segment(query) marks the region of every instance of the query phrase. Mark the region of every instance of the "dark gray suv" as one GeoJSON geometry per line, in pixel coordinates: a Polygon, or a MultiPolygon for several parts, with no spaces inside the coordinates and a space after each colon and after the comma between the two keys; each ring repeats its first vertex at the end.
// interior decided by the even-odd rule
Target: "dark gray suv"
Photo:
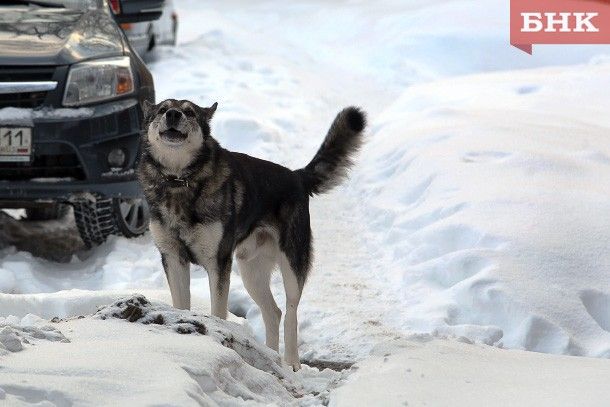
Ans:
{"type": "Polygon", "coordinates": [[[142,234],[148,226],[148,208],[134,176],[134,167],[139,151],[143,101],[155,102],[152,76],[138,55],[133,51],[120,28],[119,23],[151,20],[160,17],[163,1],[127,0],[53,0],[20,1],[8,0],[0,3],[0,208],[26,208],[27,218],[41,220],[59,217],[69,205],[73,207],[75,219],[83,241],[89,247],[102,242],[111,234],[115,233],[130,237],[142,234]]]}

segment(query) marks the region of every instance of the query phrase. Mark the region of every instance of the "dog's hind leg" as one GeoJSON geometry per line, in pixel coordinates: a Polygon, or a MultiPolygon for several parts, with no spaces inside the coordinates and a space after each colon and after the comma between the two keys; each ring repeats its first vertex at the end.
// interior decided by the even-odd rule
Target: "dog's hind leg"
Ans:
{"type": "Polygon", "coordinates": [[[190,263],[185,252],[185,249],[177,237],[173,236],[167,231],[156,221],[151,221],[150,226],[150,230],[156,245],[160,252],[163,266],[168,282],[174,307],[180,309],[190,309],[190,263]]]}
{"type": "Polygon", "coordinates": [[[298,351],[298,342],[297,333],[298,329],[297,312],[303,289],[311,265],[312,253],[312,239],[309,218],[308,203],[304,202],[294,208],[294,211],[286,213],[284,219],[284,224],[280,233],[280,252],[278,258],[286,295],[286,313],[284,323],[285,360],[295,371],[301,369],[298,351]]]}
{"type": "Polygon", "coordinates": [[[297,311],[301,296],[303,287],[298,280],[297,275],[286,256],[280,255],[280,265],[286,296],[286,313],[284,323],[284,338],[285,354],[284,358],[286,363],[296,371],[301,369],[298,351],[298,341],[297,334],[298,328],[297,311]]]}
{"type": "Polygon", "coordinates": [[[277,352],[279,348],[279,326],[282,314],[273,297],[270,287],[270,276],[276,264],[276,256],[264,252],[251,259],[240,258],[239,251],[237,257],[238,266],[242,280],[247,291],[252,298],[260,308],[265,326],[267,346],[277,352]]]}

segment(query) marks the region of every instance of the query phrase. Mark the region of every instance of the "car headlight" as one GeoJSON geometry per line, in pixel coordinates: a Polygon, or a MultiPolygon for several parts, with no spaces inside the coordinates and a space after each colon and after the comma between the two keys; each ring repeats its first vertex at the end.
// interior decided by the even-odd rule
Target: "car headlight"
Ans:
{"type": "Polygon", "coordinates": [[[63,101],[63,105],[68,106],[76,106],[98,102],[114,98],[134,92],[134,82],[129,57],[114,58],[94,60],[75,64],[70,68],[63,101]]]}

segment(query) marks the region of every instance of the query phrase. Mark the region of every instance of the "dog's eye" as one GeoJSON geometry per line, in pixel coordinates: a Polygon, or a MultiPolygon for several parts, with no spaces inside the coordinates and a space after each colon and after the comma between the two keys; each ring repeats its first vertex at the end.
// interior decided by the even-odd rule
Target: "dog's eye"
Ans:
{"type": "Polygon", "coordinates": [[[168,109],[168,108],[164,106],[165,107],[161,107],[158,112],[158,114],[164,114],[168,109]]]}
{"type": "Polygon", "coordinates": [[[195,114],[194,110],[189,108],[184,110],[184,114],[189,117],[194,117],[195,115],[195,114]]]}

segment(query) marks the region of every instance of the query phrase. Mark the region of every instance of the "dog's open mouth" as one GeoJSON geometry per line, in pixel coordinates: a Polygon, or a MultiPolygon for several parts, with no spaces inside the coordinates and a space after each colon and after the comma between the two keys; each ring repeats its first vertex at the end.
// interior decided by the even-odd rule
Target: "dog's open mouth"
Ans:
{"type": "Polygon", "coordinates": [[[175,129],[168,129],[160,133],[161,139],[169,143],[174,144],[179,144],[185,141],[188,136],[188,135],[179,131],[175,129]]]}

